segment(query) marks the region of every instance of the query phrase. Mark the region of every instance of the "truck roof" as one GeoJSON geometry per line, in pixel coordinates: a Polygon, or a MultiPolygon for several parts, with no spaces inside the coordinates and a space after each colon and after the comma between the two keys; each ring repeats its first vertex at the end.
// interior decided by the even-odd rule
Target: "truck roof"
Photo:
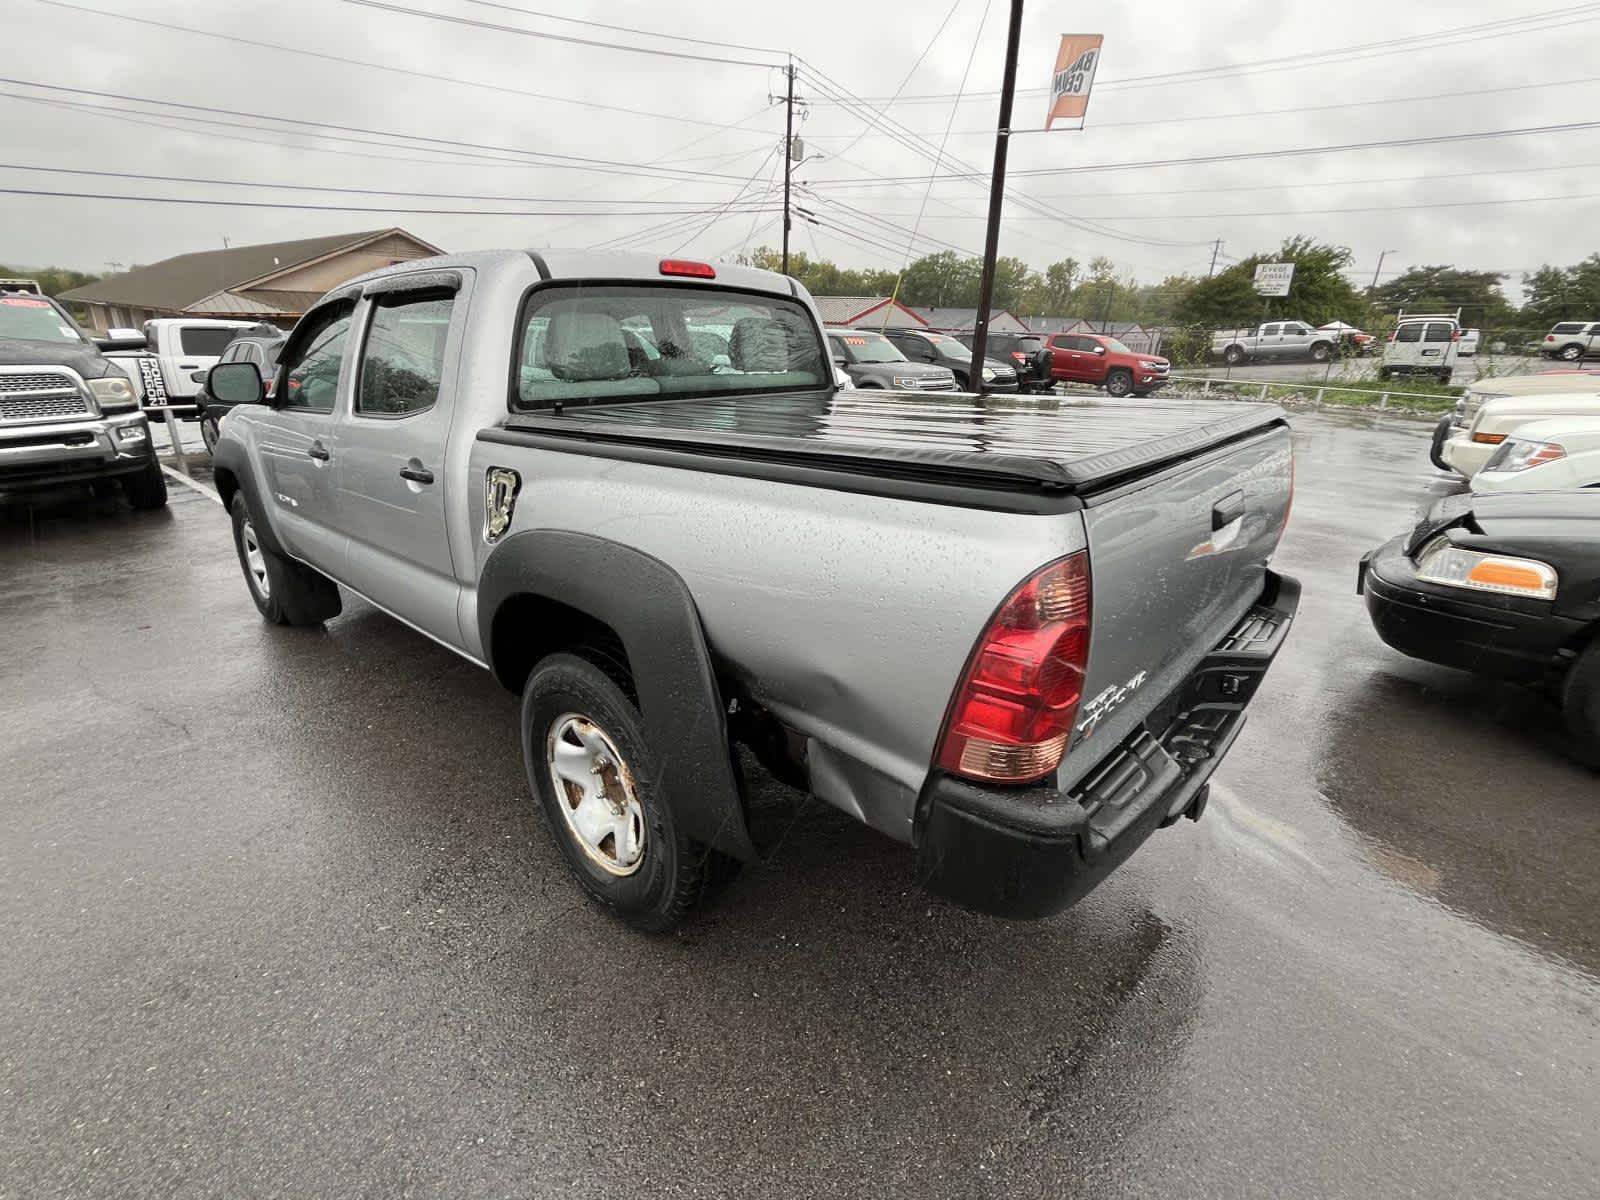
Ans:
{"type": "Polygon", "coordinates": [[[570,249],[507,249],[474,251],[408,260],[358,276],[331,290],[340,292],[393,275],[463,267],[486,270],[530,259],[546,280],[623,281],[660,282],[665,278],[689,285],[701,284],[738,288],[787,296],[805,297],[804,289],[790,278],[776,272],[719,261],[688,259],[692,262],[706,262],[716,273],[714,278],[677,277],[663,272],[660,265],[674,256],[657,253],[622,252],[570,249]]]}

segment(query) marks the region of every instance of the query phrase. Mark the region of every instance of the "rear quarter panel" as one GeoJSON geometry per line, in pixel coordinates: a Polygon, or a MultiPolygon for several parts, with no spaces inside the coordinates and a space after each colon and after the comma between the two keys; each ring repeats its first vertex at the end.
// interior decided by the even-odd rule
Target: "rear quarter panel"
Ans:
{"type": "MultiPolygon", "coordinates": [[[[523,480],[511,531],[560,528],[612,539],[658,558],[679,573],[693,595],[714,657],[778,717],[808,738],[813,787],[817,794],[899,840],[910,841],[916,796],[927,774],[950,698],[977,638],[1004,597],[1041,564],[1085,546],[1081,514],[1025,515],[902,500],[534,448],[478,442],[469,474],[481,514],[485,474],[491,466],[511,466],[523,480]]],[[[478,573],[492,548],[478,538],[478,573]]]]}

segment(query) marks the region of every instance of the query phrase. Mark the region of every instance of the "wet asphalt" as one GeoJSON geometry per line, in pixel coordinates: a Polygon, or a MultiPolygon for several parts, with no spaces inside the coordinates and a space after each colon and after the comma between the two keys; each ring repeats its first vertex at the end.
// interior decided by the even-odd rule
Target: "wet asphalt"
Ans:
{"type": "Polygon", "coordinates": [[[1426,424],[1323,414],[1296,417],[1299,495],[1278,564],[1306,585],[1297,626],[1216,781],[1206,818],[1161,832],[1081,905],[1045,923],[1011,924],[950,908],[915,889],[909,852],[815,803],[800,804],[772,862],[748,871],[681,934],[657,939],[626,932],[581,900],[529,800],[516,748],[515,703],[484,674],[356,600],[322,632],[268,628],[249,604],[220,508],[176,484],[164,514],[69,495],[0,510],[0,1197],[429,1196],[1592,1196],[1600,1174],[1600,778],[1563,758],[1554,711],[1532,695],[1403,658],[1377,642],[1353,589],[1356,559],[1452,486],[1426,465],[1426,424]]]}

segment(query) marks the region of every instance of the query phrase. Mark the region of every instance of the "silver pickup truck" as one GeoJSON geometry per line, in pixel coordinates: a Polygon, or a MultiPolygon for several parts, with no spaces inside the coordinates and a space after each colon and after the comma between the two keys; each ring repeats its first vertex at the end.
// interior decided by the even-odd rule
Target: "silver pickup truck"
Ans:
{"type": "Polygon", "coordinates": [[[1251,359],[1292,358],[1307,358],[1316,362],[1327,362],[1337,350],[1338,334],[1313,328],[1304,322],[1290,320],[1267,322],[1253,329],[1249,328],[1216,331],[1212,336],[1211,354],[1222,358],[1230,365],[1237,365],[1251,359]]]}
{"type": "Polygon", "coordinates": [[[978,909],[1013,916],[1049,915],[1082,896],[1160,826],[1204,811],[1209,776],[1240,730],[1247,704],[1287,634],[1300,589],[1269,569],[1293,492],[1290,432],[1279,408],[1224,402],[1076,400],[837,390],[815,304],[792,279],[755,269],[632,255],[504,251],[409,262],[347,283],[302,318],[281,354],[271,403],[253,363],[222,363],[209,372],[208,392],[234,407],[221,423],[215,472],[251,597],[268,621],[309,625],[336,615],[343,586],[481,667],[522,698],[521,739],[529,786],[575,875],[591,895],[643,929],[670,928],[724,869],[764,851],[748,819],[739,745],[771,772],[915,849],[918,876],[931,890],[978,909]]]}

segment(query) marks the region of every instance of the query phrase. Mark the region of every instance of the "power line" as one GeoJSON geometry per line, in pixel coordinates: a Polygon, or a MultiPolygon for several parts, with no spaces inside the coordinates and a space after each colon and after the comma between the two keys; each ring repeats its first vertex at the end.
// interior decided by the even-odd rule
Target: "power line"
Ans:
{"type": "Polygon", "coordinates": [[[757,67],[765,69],[778,65],[768,62],[695,54],[652,47],[635,46],[528,29],[478,19],[413,9],[379,0],[342,0],[342,2],[362,7],[489,31],[648,55],[711,63],[757,67]]]}
{"type": "MultiPolygon", "coordinates": [[[[1544,11],[1533,14],[1404,37],[1257,60],[1116,79],[1096,80],[1096,90],[1143,87],[1206,76],[1213,78],[1322,65],[1337,61],[1411,53],[1438,45],[1468,44],[1487,38],[1546,31],[1596,19],[1600,5],[1591,3],[1544,11]]],[[[951,100],[952,92],[901,97],[900,103],[933,103],[951,100]]],[[[1048,87],[1017,89],[1017,95],[1047,95],[1048,87]]],[[[967,93],[968,100],[999,96],[998,90],[967,93]]]]}
{"type": "Polygon", "coordinates": [[[683,36],[578,18],[553,13],[534,10],[496,0],[465,0],[465,2],[485,7],[518,13],[523,15],[638,35],[655,39],[721,47],[725,49],[741,50],[757,53],[768,53],[781,56],[788,52],[779,49],[739,44],[720,39],[705,39],[683,36]]]}
{"type": "MultiPolygon", "coordinates": [[[[1600,127],[1600,120],[1498,130],[1475,131],[1309,147],[1296,147],[1189,157],[1023,170],[1011,173],[1018,176],[1035,177],[1163,167],[1195,165],[1405,147],[1578,131],[1600,127]]],[[[873,184],[876,180],[869,178],[823,181],[828,184],[873,184]]],[[[880,177],[880,179],[913,181],[927,178],[923,176],[880,177]]],[[[972,172],[941,177],[973,180],[979,177],[972,172]]]]}
{"type": "MultiPolygon", "coordinates": [[[[563,197],[559,198],[469,193],[409,191],[327,185],[290,184],[262,181],[243,181],[94,169],[53,167],[35,164],[0,162],[0,169],[161,182],[249,188],[256,190],[285,190],[400,197],[413,199],[466,200],[501,203],[550,204],[572,204],[581,202],[581,198],[563,197]]],[[[707,207],[722,204],[719,200],[698,198],[659,201],[613,199],[606,204],[701,206],[692,211],[707,211],[707,207]]],[[[626,213],[595,213],[593,215],[634,215],[626,213]]]]}
{"type": "MultiPolygon", "coordinates": [[[[672,250],[673,254],[681,253],[684,248],[694,241],[721,217],[725,215],[732,207],[756,181],[767,161],[765,157],[757,166],[750,176],[727,201],[723,206],[715,211],[701,227],[693,232],[672,250]]],[[[769,157],[776,155],[778,147],[774,146],[769,153],[769,157]]]]}
{"type": "MultiPolygon", "coordinates": [[[[962,0],[952,0],[950,7],[894,93],[878,112],[879,117],[893,105],[945,30],[962,0]]],[[[874,127],[868,123],[840,153],[842,155],[852,150],[874,127]]]]}
{"type": "Polygon", "coordinates": [[[145,17],[93,8],[58,0],[35,0],[46,6],[157,28],[225,41],[246,46],[322,60],[346,66],[355,66],[461,86],[628,115],[722,129],[719,123],[665,113],[608,104],[434,73],[352,58],[225,33],[195,28],[145,17]]]}
{"type": "MultiPolygon", "coordinates": [[[[117,194],[0,187],[0,194],[27,196],[138,202],[238,208],[260,208],[282,210],[389,213],[413,215],[452,215],[486,217],[611,216],[617,214],[598,214],[587,211],[559,212],[534,210],[520,211],[487,210],[479,208],[449,209],[302,203],[117,194]]],[[[702,215],[709,210],[701,209],[690,215],[702,215]]]]}
{"type": "Polygon", "coordinates": [[[0,83],[190,111],[307,126],[312,129],[398,138],[456,149],[464,149],[526,156],[540,166],[634,175],[651,171],[661,177],[718,179],[737,182],[740,177],[723,173],[689,170],[501,146],[295,118],[156,99],[0,76],[0,83]]]}

